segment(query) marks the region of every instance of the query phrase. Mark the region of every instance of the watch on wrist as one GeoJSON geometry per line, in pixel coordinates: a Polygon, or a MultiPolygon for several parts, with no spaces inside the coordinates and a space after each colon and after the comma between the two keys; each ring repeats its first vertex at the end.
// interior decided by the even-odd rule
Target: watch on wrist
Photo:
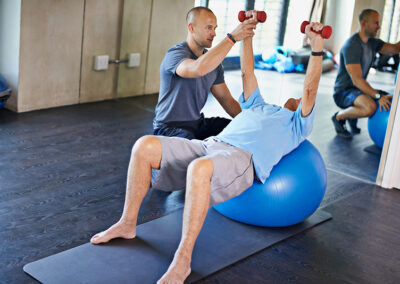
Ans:
{"type": "Polygon", "coordinates": [[[324,56],[325,54],[325,52],[324,51],[318,52],[312,51],[311,54],[313,56],[324,56]]]}
{"type": "Polygon", "coordinates": [[[379,100],[381,98],[381,94],[380,93],[376,93],[375,95],[374,93],[374,98],[375,100],[379,100]]]}

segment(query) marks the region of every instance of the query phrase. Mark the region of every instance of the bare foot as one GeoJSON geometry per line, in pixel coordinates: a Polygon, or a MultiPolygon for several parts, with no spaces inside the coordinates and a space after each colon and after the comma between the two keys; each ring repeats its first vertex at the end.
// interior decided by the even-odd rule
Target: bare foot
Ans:
{"type": "Polygon", "coordinates": [[[161,278],[157,283],[158,284],[183,284],[185,280],[189,275],[191,273],[190,264],[190,258],[182,256],[178,256],[176,254],[167,271],[161,278]]]}
{"type": "Polygon", "coordinates": [[[105,243],[115,238],[133,239],[136,235],[136,224],[130,224],[119,221],[108,229],[93,236],[90,240],[92,244],[96,244],[105,243]]]}

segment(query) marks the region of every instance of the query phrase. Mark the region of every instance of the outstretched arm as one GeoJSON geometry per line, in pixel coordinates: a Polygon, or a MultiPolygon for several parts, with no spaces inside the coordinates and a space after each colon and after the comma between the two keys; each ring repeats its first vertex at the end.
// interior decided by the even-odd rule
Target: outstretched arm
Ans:
{"type": "MultiPolygon", "coordinates": [[[[315,102],[322,70],[322,56],[310,56],[305,79],[303,92],[301,113],[303,117],[308,116],[311,112],[314,106],[315,102]]],[[[310,39],[312,51],[317,52],[321,52],[323,49],[324,41],[320,34],[318,34],[312,31],[311,28],[316,31],[322,31],[323,25],[319,23],[310,23],[306,28],[306,34],[310,39]]]]}
{"type": "MultiPolygon", "coordinates": [[[[245,101],[246,101],[258,86],[257,80],[254,71],[254,57],[252,43],[253,36],[244,39],[241,51],[241,58],[240,56],[243,90],[245,101]]],[[[249,22],[253,22],[257,23],[257,20],[249,20],[249,22]]],[[[257,19],[257,17],[253,15],[253,19],[257,19]]]]}
{"type": "Polygon", "coordinates": [[[400,40],[399,42],[395,44],[387,43],[384,44],[379,52],[383,54],[396,54],[400,53],[400,40]]]}
{"type": "MultiPolygon", "coordinates": [[[[181,77],[186,78],[195,78],[203,76],[214,70],[221,63],[231,49],[233,45],[228,41],[224,39],[216,46],[212,48],[205,54],[201,56],[196,60],[192,59],[187,59],[180,63],[175,72],[181,77]]],[[[232,36],[237,42],[243,40],[243,38],[254,35],[253,28],[255,28],[255,23],[245,22],[238,25],[231,33],[232,36]]]]}

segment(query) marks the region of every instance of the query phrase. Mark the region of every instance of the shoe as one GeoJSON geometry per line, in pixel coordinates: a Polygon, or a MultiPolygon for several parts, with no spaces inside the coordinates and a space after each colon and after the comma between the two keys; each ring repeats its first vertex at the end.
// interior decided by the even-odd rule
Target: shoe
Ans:
{"type": "Polygon", "coordinates": [[[350,126],[351,130],[352,133],[355,134],[360,134],[361,130],[361,129],[357,127],[357,123],[358,119],[348,119],[348,122],[350,126]]]}
{"type": "Polygon", "coordinates": [[[352,138],[352,134],[347,130],[345,124],[346,120],[338,120],[336,119],[337,111],[331,118],[333,122],[337,135],[347,139],[352,138]]]}

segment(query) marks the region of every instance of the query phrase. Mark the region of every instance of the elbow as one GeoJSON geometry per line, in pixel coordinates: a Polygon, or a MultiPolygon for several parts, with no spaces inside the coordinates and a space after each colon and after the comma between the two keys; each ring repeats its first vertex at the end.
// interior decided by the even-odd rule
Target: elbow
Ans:
{"type": "Polygon", "coordinates": [[[246,79],[247,78],[252,74],[253,74],[253,72],[247,69],[242,69],[241,71],[241,75],[242,79],[246,79]]]}
{"type": "Polygon", "coordinates": [[[200,65],[200,67],[196,69],[194,73],[195,77],[202,77],[206,75],[208,73],[207,70],[206,71],[204,67],[203,69],[200,65]]]}
{"type": "Polygon", "coordinates": [[[358,77],[351,77],[354,87],[355,86],[359,88],[360,82],[360,78],[358,77]]]}
{"type": "Polygon", "coordinates": [[[202,62],[198,60],[197,59],[196,64],[192,65],[192,67],[190,71],[191,76],[189,77],[193,78],[196,78],[204,76],[208,73],[205,65],[201,63],[202,62]]]}

